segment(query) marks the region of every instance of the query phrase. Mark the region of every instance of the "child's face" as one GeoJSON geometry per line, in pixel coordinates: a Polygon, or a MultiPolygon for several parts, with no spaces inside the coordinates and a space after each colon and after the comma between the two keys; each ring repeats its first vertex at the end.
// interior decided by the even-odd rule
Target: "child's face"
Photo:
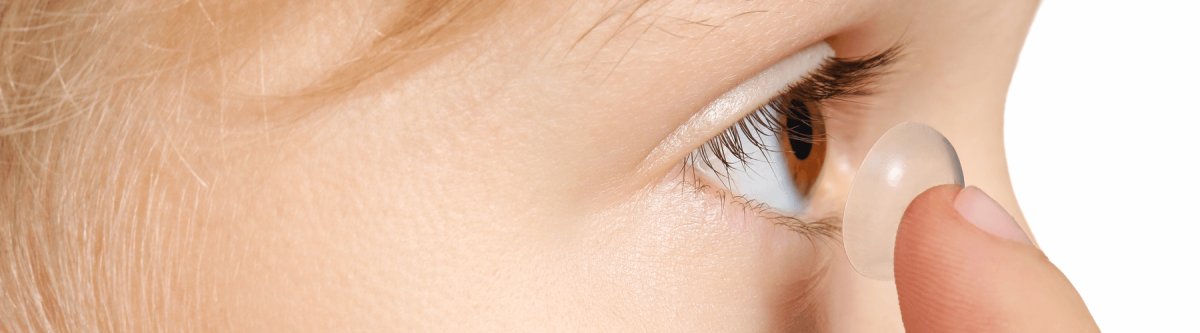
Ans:
{"type": "MultiPolygon", "coordinates": [[[[968,183],[983,188],[1022,220],[1008,180],[1002,136],[1003,107],[1010,78],[1037,1],[875,0],[851,1],[760,0],[756,1],[651,1],[639,7],[619,1],[521,3],[435,61],[396,80],[375,80],[369,94],[326,107],[270,140],[204,151],[196,175],[210,191],[200,199],[202,222],[170,231],[196,239],[173,265],[181,277],[172,288],[183,305],[176,319],[236,331],[771,331],[801,328],[820,331],[901,331],[894,284],[861,278],[846,262],[837,238],[805,237],[761,219],[746,218],[744,203],[720,198],[719,184],[698,192],[680,178],[679,161],[746,114],[698,122],[690,118],[718,96],[781,59],[826,39],[841,57],[863,56],[903,43],[903,53],[871,95],[826,103],[828,143],[809,211],[800,219],[813,221],[840,216],[844,197],[861,158],[883,131],[900,122],[917,119],[941,130],[958,149],[968,183]],[[689,134],[671,136],[682,126],[692,126],[689,134]]],[[[308,39],[280,40],[271,45],[263,82],[285,84],[314,63],[303,48],[344,38],[341,28],[319,29],[321,20],[285,23],[301,27],[308,39]]]]}

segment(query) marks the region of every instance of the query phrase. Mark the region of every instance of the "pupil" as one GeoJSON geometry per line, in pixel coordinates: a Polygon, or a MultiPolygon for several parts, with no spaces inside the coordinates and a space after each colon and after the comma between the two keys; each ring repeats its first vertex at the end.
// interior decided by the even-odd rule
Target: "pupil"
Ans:
{"type": "MultiPolygon", "coordinates": [[[[810,123],[791,117],[787,117],[785,121],[789,131],[788,136],[789,143],[796,158],[800,160],[804,160],[808,158],[811,153],[813,146],[811,139],[813,136],[813,129],[810,123]]],[[[796,113],[808,116],[808,111],[805,105],[799,101],[791,101],[791,106],[796,109],[801,111],[796,113]]]]}

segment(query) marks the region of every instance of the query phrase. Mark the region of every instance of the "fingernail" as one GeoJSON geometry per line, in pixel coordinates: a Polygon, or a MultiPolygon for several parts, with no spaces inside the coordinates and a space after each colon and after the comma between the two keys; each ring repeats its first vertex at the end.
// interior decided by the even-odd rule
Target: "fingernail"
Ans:
{"type": "Polygon", "coordinates": [[[955,209],[970,222],[977,227],[989,233],[1005,239],[1032,245],[1030,238],[1011,215],[998,203],[977,187],[971,186],[960,191],[954,202],[955,209]]]}

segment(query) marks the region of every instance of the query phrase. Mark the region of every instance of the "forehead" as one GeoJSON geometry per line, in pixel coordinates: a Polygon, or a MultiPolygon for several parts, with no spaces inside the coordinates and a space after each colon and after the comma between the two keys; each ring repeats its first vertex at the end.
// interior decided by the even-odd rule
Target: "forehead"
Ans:
{"type": "Polygon", "coordinates": [[[202,50],[221,54],[203,58],[239,59],[222,63],[243,69],[242,77],[290,77],[295,79],[277,81],[279,93],[290,89],[280,82],[307,82],[328,71],[325,76],[353,76],[390,66],[419,67],[430,59],[465,47],[478,60],[495,60],[498,56],[479,51],[494,50],[547,62],[583,67],[583,75],[593,80],[621,79],[622,70],[661,66],[663,61],[688,58],[698,53],[725,65],[780,49],[795,51],[800,47],[827,36],[837,30],[834,17],[857,17],[867,7],[850,3],[825,4],[779,0],[763,1],[557,1],[529,2],[471,1],[410,1],[397,5],[370,3],[308,3],[303,5],[221,6],[199,2],[185,8],[188,24],[162,22],[174,26],[192,26],[194,37],[208,44],[202,50]],[[727,56],[712,57],[713,52],[727,56]]]}
{"type": "Polygon", "coordinates": [[[870,11],[867,1],[828,3],[781,0],[755,1],[708,1],[614,0],[606,1],[413,1],[381,3],[370,1],[247,4],[239,2],[209,1],[188,2],[160,12],[132,12],[128,31],[156,31],[134,43],[152,46],[147,52],[189,64],[194,72],[209,73],[209,78],[189,74],[190,88],[240,95],[250,92],[265,96],[326,95],[341,93],[385,71],[392,80],[403,77],[395,74],[422,68],[447,54],[462,53],[469,67],[491,62],[519,63],[523,66],[552,66],[560,74],[572,74],[571,80],[599,85],[606,82],[628,83],[667,73],[682,80],[694,80],[691,70],[677,65],[685,60],[705,68],[732,68],[719,85],[738,81],[740,72],[769,65],[746,59],[763,59],[770,63],[834,33],[870,11]],[[148,19],[163,29],[143,29],[148,19]]]}

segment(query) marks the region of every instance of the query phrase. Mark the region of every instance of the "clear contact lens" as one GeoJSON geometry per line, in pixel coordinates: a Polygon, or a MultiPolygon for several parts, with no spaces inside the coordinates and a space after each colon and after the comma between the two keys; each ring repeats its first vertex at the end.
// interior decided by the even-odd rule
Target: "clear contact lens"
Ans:
{"type": "Polygon", "coordinates": [[[964,184],[962,169],[955,150],[949,141],[936,130],[920,122],[906,122],[893,127],[877,140],[866,156],[855,177],[848,195],[843,218],[843,241],[847,256],[853,267],[862,275],[877,280],[893,280],[893,256],[898,225],[907,207],[916,196],[934,186],[945,184],[964,184]]]}

